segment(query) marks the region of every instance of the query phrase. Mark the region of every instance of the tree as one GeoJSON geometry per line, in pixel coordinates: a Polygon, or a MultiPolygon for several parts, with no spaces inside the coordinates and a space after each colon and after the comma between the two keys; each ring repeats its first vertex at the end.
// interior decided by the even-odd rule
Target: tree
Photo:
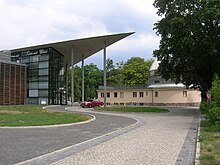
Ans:
{"type": "Polygon", "coordinates": [[[107,82],[107,86],[123,86],[124,82],[123,73],[122,75],[121,69],[122,71],[123,62],[116,63],[116,65],[114,65],[114,63],[112,59],[108,58],[107,61],[106,70],[107,68],[107,78],[106,76],[107,82]]]}
{"type": "Polygon", "coordinates": [[[108,58],[106,64],[106,68],[107,72],[111,71],[111,70],[115,69],[114,63],[112,59],[108,58]]]}
{"type": "Polygon", "coordinates": [[[101,86],[103,83],[103,75],[102,71],[94,64],[92,63],[88,65],[86,65],[84,69],[85,69],[85,99],[97,97],[97,93],[96,91],[100,85],[101,86]]]}
{"type": "MultiPolygon", "coordinates": [[[[80,101],[82,97],[82,96],[81,89],[82,91],[81,84],[82,79],[81,76],[82,78],[81,74],[82,70],[79,66],[75,66],[74,69],[74,101],[80,101]]],[[[69,68],[68,71],[68,96],[71,96],[71,68],[69,68]]]]}
{"type": "Polygon", "coordinates": [[[206,99],[206,93],[211,87],[214,74],[216,73],[220,74],[220,4],[220,0],[155,0],[154,5],[158,10],[157,14],[163,18],[161,20],[154,24],[156,32],[161,38],[159,49],[154,51],[154,56],[161,60],[159,71],[165,80],[171,79],[175,81],[176,83],[181,82],[187,86],[194,85],[194,87],[199,88],[202,92],[202,98],[206,99]]]}
{"type": "Polygon", "coordinates": [[[146,61],[142,58],[138,57],[132,57],[132,58],[128,60],[128,61],[124,63],[123,67],[122,72],[124,79],[126,85],[143,85],[148,83],[148,75],[149,69],[153,61],[151,60],[146,61]]]}
{"type": "Polygon", "coordinates": [[[216,105],[220,107],[220,79],[217,74],[216,76],[215,74],[214,79],[212,83],[212,86],[210,90],[211,96],[212,102],[213,100],[216,104],[216,105]]]}
{"type": "MultiPolygon", "coordinates": [[[[99,86],[103,84],[103,74],[101,70],[95,65],[91,63],[92,64],[86,65],[85,64],[84,71],[85,69],[84,75],[85,73],[85,79],[84,83],[85,91],[85,95],[84,97],[85,99],[97,97],[97,95],[96,90],[97,90],[99,86]]],[[[82,97],[82,68],[78,66],[75,66],[74,69],[74,101],[81,101],[82,97]]],[[[68,72],[68,91],[70,97],[71,95],[71,69],[69,69],[68,72]]]]}

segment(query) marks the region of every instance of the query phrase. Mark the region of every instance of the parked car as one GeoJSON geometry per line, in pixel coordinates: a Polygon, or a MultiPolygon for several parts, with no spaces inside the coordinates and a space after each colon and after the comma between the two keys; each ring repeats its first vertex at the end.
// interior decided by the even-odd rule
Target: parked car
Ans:
{"type": "Polygon", "coordinates": [[[82,108],[86,107],[90,107],[101,106],[105,104],[103,102],[96,99],[90,99],[86,101],[81,103],[80,105],[82,108]]]}

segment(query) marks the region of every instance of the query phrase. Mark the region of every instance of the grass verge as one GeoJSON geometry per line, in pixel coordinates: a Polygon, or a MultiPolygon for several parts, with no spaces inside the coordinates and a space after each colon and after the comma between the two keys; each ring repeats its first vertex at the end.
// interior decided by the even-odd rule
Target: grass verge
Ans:
{"type": "Polygon", "coordinates": [[[208,121],[201,121],[201,128],[200,137],[199,137],[201,142],[200,159],[200,165],[219,165],[220,163],[220,133],[219,131],[215,131],[215,132],[211,130],[209,125],[208,121]]]}
{"type": "Polygon", "coordinates": [[[53,112],[48,110],[44,110],[43,111],[42,106],[40,106],[18,105],[20,106],[0,106],[0,126],[36,126],[49,125],[62,124],[66,124],[80,122],[88,120],[91,117],[84,115],[76,114],[65,112],[53,112]]]}
{"type": "Polygon", "coordinates": [[[112,107],[105,107],[107,108],[101,107],[96,107],[93,109],[98,110],[110,111],[117,112],[156,112],[154,113],[161,112],[170,112],[166,109],[154,107],[137,107],[121,106],[114,106],[112,107]]]}

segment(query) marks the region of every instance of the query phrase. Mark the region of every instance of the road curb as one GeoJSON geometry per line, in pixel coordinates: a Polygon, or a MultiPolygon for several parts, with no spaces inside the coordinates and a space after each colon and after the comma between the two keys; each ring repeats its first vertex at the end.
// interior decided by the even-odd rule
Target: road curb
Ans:
{"type": "Polygon", "coordinates": [[[199,165],[200,163],[200,144],[201,146],[200,137],[200,127],[201,119],[201,115],[199,115],[199,121],[198,125],[197,140],[196,148],[195,161],[195,165],[199,165]]]}
{"type": "Polygon", "coordinates": [[[18,163],[14,164],[17,165],[21,165],[25,164],[34,165],[39,165],[43,164],[45,165],[49,165],[63,159],[72,155],[83,151],[89,148],[93,147],[111,139],[115,138],[121,135],[125,134],[142,126],[143,124],[143,122],[135,118],[132,118],[136,120],[136,123],[133,124],[119,129],[105,134],[88,140],[84,141],[80,143],[69,146],[68,147],[57,150],[50,153],[45,154],[28,160],[18,163]]]}
{"type": "MultiPolygon", "coordinates": [[[[85,124],[93,121],[97,119],[96,118],[95,116],[91,114],[82,113],[80,114],[86,115],[91,117],[92,118],[86,121],[74,123],[64,124],[49,125],[39,126],[22,126],[10,127],[8,126],[4,127],[0,127],[0,129],[27,129],[42,128],[50,128],[63,127],[76,125],[85,124]]],[[[44,109],[52,107],[61,106],[59,105],[49,105],[51,106],[46,106],[42,108],[44,109]]]]}

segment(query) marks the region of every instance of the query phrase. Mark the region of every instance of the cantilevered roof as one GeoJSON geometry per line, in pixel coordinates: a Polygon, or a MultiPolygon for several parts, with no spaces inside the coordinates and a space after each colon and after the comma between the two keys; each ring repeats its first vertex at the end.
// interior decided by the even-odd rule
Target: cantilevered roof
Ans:
{"type": "Polygon", "coordinates": [[[132,33],[124,33],[109,35],[93,37],[80,39],[72,40],[65,41],[52,43],[39,45],[21,48],[11,50],[12,53],[16,52],[25,51],[36,49],[46,48],[51,47],[55,49],[64,55],[64,60],[68,65],[69,67],[71,64],[71,52],[73,47],[74,57],[74,64],[78,63],[78,62],[82,61],[82,55],[84,56],[84,60],[85,59],[94,54],[98,52],[103,49],[106,44],[106,48],[107,47],[120,40],[134,33],[135,32],[130,32],[132,33]]]}

